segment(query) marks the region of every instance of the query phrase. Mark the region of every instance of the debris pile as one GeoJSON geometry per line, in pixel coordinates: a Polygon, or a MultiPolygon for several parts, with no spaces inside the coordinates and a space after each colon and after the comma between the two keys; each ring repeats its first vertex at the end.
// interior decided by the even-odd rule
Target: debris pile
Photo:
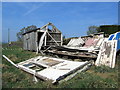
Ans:
{"type": "Polygon", "coordinates": [[[53,55],[57,55],[57,57],[66,56],[69,58],[79,58],[87,61],[89,60],[93,60],[95,61],[95,65],[98,66],[103,65],[111,67],[109,68],[113,68],[115,67],[116,53],[120,48],[120,32],[118,32],[116,33],[111,35],[107,38],[103,36],[105,35],[103,33],[95,34],[88,36],[80,37],[77,39],[71,39],[69,43],[65,46],[66,45],[62,46],[58,46],[52,47],[44,53],[46,53],[55,56],[53,55]]]}
{"type": "Polygon", "coordinates": [[[21,69],[31,74],[35,77],[39,77],[41,79],[46,80],[50,80],[53,82],[51,83],[56,83],[60,81],[62,81],[62,79],[67,80],[68,80],[77,74],[84,70],[85,70],[94,63],[91,61],[94,61],[95,65],[98,66],[103,65],[111,67],[109,68],[113,68],[115,67],[116,53],[119,49],[120,51],[120,32],[118,32],[114,34],[111,35],[107,38],[104,37],[104,33],[93,34],[89,36],[83,36],[75,39],[71,39],[67,45],[62,45],[62,33],[51,23],[49,23],[44,26],[36,30],[27,32],[23,34],[24,42],[24,49],[27,50],[34,50],[51,56],[53,57],[40,56],[15,64],[4,55],[2,56],[13,65],[16,67],[21,69]],[[68,59],[72,59],[75,58],[84,60],[82,62],[78,61],[72,61],[68,60],[68,59]],[[51,30],[47,27],[50,25],[52,26],[52,30],[51,30]],[[62,57],[66,57],[67,59],[62,59],[62,57]],[[44,49],[41,48],[44,47],[44,49]],[[55,57],[57,58],[52,58],[55,57]],[[69,79],[68,77],[69,75],[69,79]]]}

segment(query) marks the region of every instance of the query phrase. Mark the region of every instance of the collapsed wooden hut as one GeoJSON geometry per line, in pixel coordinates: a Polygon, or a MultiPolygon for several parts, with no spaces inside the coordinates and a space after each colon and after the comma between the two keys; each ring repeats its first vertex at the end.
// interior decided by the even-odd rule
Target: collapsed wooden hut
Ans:
{"type": "Polygon", "coordinates": [[[40,51],[42,47],[58,46],[62,46],[63,41],[62,38],[62,33],[51,23],[49,23],[40,28],[38,28],[34,30],[33,30],[23,33],[23,49],[26,50],[36,51],[40,51]]]}

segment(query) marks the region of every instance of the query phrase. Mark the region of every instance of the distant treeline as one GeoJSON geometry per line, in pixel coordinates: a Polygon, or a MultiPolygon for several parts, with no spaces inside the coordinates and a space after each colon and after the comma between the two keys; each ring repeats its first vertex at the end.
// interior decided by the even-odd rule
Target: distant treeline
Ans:
{"type": "Polygon", "coordinates": [[[105,32],[103,33],[109,35],[120,31],[120,25],[102,25],[98,28],[100,28],[98,32],[105,32]]]}
{"type": "Polygon", "coordinates": [[[94,26],[95,25],[88,27],[87,35],[93,34],[96,33],[104,32],[105,36],[109,36],[109,35],[120,31],[120,25],[108,25],[94,26]]]}

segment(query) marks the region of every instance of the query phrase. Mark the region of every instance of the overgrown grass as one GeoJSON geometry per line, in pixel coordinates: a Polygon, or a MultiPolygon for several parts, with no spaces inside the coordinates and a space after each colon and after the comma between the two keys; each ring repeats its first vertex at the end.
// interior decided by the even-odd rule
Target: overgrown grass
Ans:
{"type": "MultiPolygon", "coordinates": [[[[78,74],[73,78],[70,80],[57,85],[52,85],[50,81],[43,81],[39,79],[38,78],[39,82],[38,83],[34,83],[33,80],[33,76],[21,70],[16,68],[8,62],[3,58],[2,59],[2,77],[2,87],[5,88],[117,88],[118,86],[118,75],[117,71],[118,69],[117,67],[113,69],[104,66],[100,67],[92,66],[87,72],[83,72],[79,74],[78,74]]],[[[31,58],[34,57],[39,56],[34,52],[26,51],[22,50],[3,50],[2,53],[4,54],[14,62],[17,63],[31,58]]],[[[14,48],[16,47],[12,47],[10,48],[14,48]]],[[[19,49],[19,47],[17,48],[19,49]]]]}
{"type": "Polygon", "coordinates": [[[65,88],[117,88],[117,82],[113,80],[110,78],[103,78],[97,75],[87,72],[83,72],[79,74],[72,79],[67,82],[65,82],[60,85],[60,87],[65,88]]]}
{"type": "Polygon", "coordinates": [[[107,73],[114,72],[114,74],[117,70],[117,68],[110,68],[107,66],[103,66],[105,65],[102,66],[94,67],[94,70],[97,74],[97,72],[102,73],[107,73]]]}

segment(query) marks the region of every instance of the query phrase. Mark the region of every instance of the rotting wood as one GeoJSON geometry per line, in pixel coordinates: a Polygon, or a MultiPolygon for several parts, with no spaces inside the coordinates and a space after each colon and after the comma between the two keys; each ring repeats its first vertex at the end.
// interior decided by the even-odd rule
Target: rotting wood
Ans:
{"type": "Polygon", "coordinates": [[[96,65],[98,66],[103,65],[110,66],[108,67],[114,68],[115,66],[116,53],[117,47],[117,41],[115,40],[111,40],[113,41],[104,41],[102,45],[99,53],[96,61],[95,64],[96,65]]]}
{"type": "Polygon", "coordinates": [[[87,58],[96,59],[97,57],[98,56],[93,56],[83,55],[81,54],[75,55],[71,53],[69,54],[62,52],[56,52],[58,51],[54,52],[50,51],[46,51],[46,53],[51,53],[56,55],[60,55],[73,57],[83,58],[87,58]]]}

